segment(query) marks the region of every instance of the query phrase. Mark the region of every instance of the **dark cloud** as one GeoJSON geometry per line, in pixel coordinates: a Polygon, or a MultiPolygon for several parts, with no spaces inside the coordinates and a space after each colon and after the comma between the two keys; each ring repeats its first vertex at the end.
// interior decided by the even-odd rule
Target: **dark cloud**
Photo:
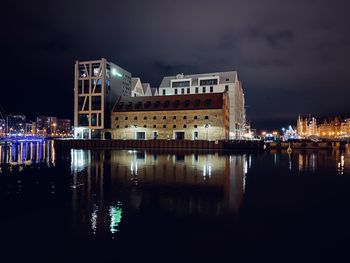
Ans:
{"type": "Polygon", "coordinates": [[[350,77],[350,41],[348,12],[350,5],[347,1],[339,0],[335,2],[329,0],[309,1],[293,0],[203,1],[153,1],[69,1],[19,1],[6,3],[1,21],[4,27],[0,43],[2,54],[1,72],[3,76],[0,103],[8,112],[22,112],[34,116],[38,114],[52,114],[64,117],[73,117],[73,70],[75,60],[84,60],[105,57],[155,86],[159,85],[163,75],[168,74],[205,72],[227,70],[237,70],[245,88],[248,118],[257,126],[281,126],[294,120],[298,114],[312,113],[321,115],[350,112],[348,101],[350,77]]]}

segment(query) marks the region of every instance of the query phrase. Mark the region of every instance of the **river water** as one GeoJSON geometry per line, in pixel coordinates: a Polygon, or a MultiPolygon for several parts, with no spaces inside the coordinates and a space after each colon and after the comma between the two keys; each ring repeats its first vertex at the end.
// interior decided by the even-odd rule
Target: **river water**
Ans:
{"type": "Polygon", "coordinates": [[[308,151],[279,152],[209,153],[200,152],[125,150],[83,150],[55,151],[53,142],[47,141],[39,143],[21,143],[0,146],[1,169],[0,174],[1,239],[0,252],[1,262],[201,262],[273,262],[329,262],[348,261],[350,240],[350,150],[308,151]]]}

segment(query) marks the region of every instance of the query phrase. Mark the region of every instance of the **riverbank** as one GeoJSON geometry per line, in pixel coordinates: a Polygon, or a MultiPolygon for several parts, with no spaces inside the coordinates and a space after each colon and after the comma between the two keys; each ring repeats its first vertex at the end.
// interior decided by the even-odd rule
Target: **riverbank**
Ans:
{"type": "Polygon", "coordinates": [[[127,149],[144,149],[142,148],[151,149],[186,149],[223,150],[263,150],[264,144],[262,141],[234,140],[206,141],[208,140],[96,140],[55,140],[55,147],[59,149],[60,148],[70,148],[93,149],[97,149],[101,148],[108,149],[118,148],[127,149]]]}

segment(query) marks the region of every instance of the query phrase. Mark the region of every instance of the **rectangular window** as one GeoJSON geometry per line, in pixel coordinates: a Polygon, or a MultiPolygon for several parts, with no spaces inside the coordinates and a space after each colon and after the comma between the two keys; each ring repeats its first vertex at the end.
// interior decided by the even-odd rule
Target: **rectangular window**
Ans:
{"type": "Polygon", "coordinates": [[[202,92],[205,93],[206,93],[206,87],[202,87],[202,92]]]}
{"type": "Polygon", "coordinates": [[[91,126],[97,126],[97,114],[96,113],[92,113],[91,116],[91,126]]]}
{"type": "Polygon", "coordinates": [[[84,80],[83,83],[83,90],[85,94],[89,93],[89,80],[84,80]]]}
{"type": "Polygon", "coordinates": [[[227,92],[229,88],[229,86],[227,85],[225,85],[225,91],[227,92]]]}
{"type": "Polygon", "coordinates": [[[145,132],[136,132],[136,139],[139,140],[145,140],[145,132]]]}
{"type": "Polygon", "coordinates": [[[213,90],[213,86],[210,86],[210,91],[212,94],[213,90]]]}
{"type": "Polygon", "coordinates": [[[195,89],[195,93],[198,93],[199,92],[199,88],[197,86],[195,89]]]}
{"type": "Polygon", "coordinates": [[[172,82],[172,88],[185,87],[189,87],[190,85],[190,81],[175,81],[177,82],[172,82]]]}
{"type": "Polygon", "coordinates": [[[185,133],[183,132],[175,132],[175,140],[184,140],[185,138],[185,133]]]}
{"type": "Polygon", "coordinates": [[[181,94],[184,94],[184,88],[181,89],[181,94]]]}
{"type": "Polygon", "coordinates": [[[83,80],[78,80],[78,94],[83,94],[82,83],[83,85],[83,80]]]}
{"type": "Polygon", "coordinates": [[[93,110],[101,110],[101,96],[92,96],[91,98],[92,102],[91,100],[92,103],[91,108],[93,110]]]}
{"type": "Polygon", "coordinates": [[[162,92],[164,96],[165,94],[166,96],[166,90],[164,88],[162,92]]]}
{"type": "Polygon", "coordinates": [[[78,117],[78,126],[89,126],[89,115],[87,114],[79,114],[78,117]]]}
{"type": "Polygon", "coordinates": [[[187,88],[187,94],[190,94],[190,88],[187,88]]]}
{"type": "Polygon", "coordinates": [[[174,91],[175,95],[179,94],[178,93],[178,90],[176,88],[174,91]]]}
{"type": "Polygon", "coordinates": [[[205,80],[200,80],[200,85],[202,86],[206,85],[204,86],[212,85],[216,85],[218,84],[218,80],[216,79],[207,79],[205,80]]]}

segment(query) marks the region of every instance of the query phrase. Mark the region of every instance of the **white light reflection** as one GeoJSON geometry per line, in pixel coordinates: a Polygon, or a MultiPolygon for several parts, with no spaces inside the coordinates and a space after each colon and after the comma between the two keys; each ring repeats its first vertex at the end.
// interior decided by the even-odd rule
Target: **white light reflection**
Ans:
{"type": "Polygon", "coordinates": [[[73,172],[77,172],[82,170],[90,163],[91,159],[91,152],[88,150],[82,150],[72,149],[71,152],[71,169],[73,172]]]}
{"type": "Polygon", "coordinates": [[[94,204],[93,209],[93,211],[91,217],[91,226],[92,232],[95,236],[96,235],[97,227],[97,220],[98,206],[94,204]]]}
{"type": "Polygon", "coordinates": [[[341,176],[342,175],[344,174],[345,164],[345,160],[344,155],[341,155],[340,162],[338,162],[338,172],[341,176]]]}

